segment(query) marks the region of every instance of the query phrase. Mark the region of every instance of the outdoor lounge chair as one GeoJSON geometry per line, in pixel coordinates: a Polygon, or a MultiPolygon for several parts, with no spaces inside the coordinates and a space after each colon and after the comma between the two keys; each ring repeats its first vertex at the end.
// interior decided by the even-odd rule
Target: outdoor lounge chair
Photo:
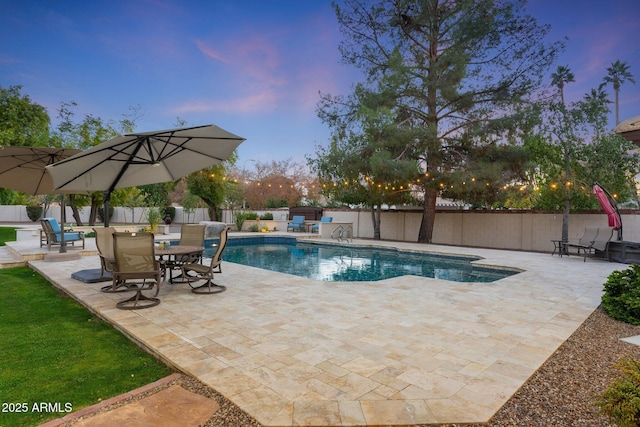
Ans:
{"type": "Polygon", "coordinates": [[[112,273],[115,262],[115,257],[113,247],[113,234],[116,230],[112,227],[94,227],[96,245],[101,263],[101,270],[100,277],[105,277],[105,272],[112,273]]]}
{"type": "MultiPolygon", "coordinates": [[[[41,239],[40,248],[46,243],[48,250],[51,250],[51,245],[61,245],[62,231],[60,226],[55,218],[42,218],[41,222],[43,235],[41,235],[41,239]]],[[[83,250],[85,247],[85,240],[83,232],[64,232],[65,245],[70,242],[74,246],[76,241],[81,241],[83,250]]]]}
{"type": "MultiPolygon", "coordinates": [[[[178,246],[193,246],[204,247],[206,225],[194,224],[183,224],[181,227],[181,234],[178,246]]],[[[169,272],[169,282],[174,283],[172,269],[180,269],[184,264],[195,263],[201,263],[202,257],[202,251],[193,253],[182,255],[166,262],[165,267],[169,272]]]]}
{"type": "Polygon", "coordinates": [[[583,256],[583,261],[586,262],[586,257],[595,255],[599,252],[604,254],[605,258],[608,258],[607,250],[608,244],[613,236],[614,229],[611,227],[586,227],[584,233],[579,239],[578,243],[565,243],[564,246],[568,255],[572,249],[575,250],[575,254],[579,256],[583,256]]]}
{"type": "Polygon", "coordinates": [[[305,217],[302,215],[294,215],[291,223],[288,223],[287,227],[287,231],[291,230],[292,231],[304,231],[305,227],[305,217]]]}
{"type": "Polygon", "coordinates": [[[113,275],[113,288],[124,288],[121,292],[128,291],[136,292],[133,297],[120,301],[116,304],[117,308],[130,310],[148,308],[158,305],[160,301],[157,297],[162,274],[160,263],[155,259],[154,238],[153,233],[125,233],[113,232],[113,245],[115,260],[113,275]],[[143,291],[153,290],[155,286],[155,293],[152,298],[144,295],[143,291]]]}
{"type": "MultiPolygon", "coordinates": [[[[322,216],[320,222],[323,223],[331,223],[332,221],[332,217],[326,216],[322,216]]],[[[312,232],[316,233],[319,232],[319,224],[313,224],[312,228],[312,232]]]]}
{"type": "Polygon", "coordinates": [[[182,266],[182,271],[183,277],[187,278],[189,284],[192,288],[192,292],[197,293],[211,294],[223,292],[227,287],[213,283],[214,272],[221,272],[222,253],[226,246],[229,227],[225,227],[221,232],[220,239],[216,252],[213,256],[209,265],[205,265],[198,263],[187,263],[182,266]],[[191,281],[197,281],[200,280],[206,280],[205,284],[195,287],[191,286],[191,281]],[[188,273],[193,273],[196,275],[191,275],[188,273]]]}

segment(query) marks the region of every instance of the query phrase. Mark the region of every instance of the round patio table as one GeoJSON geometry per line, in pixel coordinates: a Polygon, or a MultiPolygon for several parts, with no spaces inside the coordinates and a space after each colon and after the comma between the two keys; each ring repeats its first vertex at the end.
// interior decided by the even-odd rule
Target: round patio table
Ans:
{"type": "MultiPolygon", "coordinates": [[[[155,248],[155,253],[164,269],[164,276],[166,281],[166,274],[169,269],[169,283],[175,283],[173,282],[180,277],[173,278],[171,273],[172,269],[182,264],[179,260],[186,256],[191,260],[193,256],[200,256],[204,250],[204,246],[175,245],[177,246],[170,246],[165,249],[155,248]],[[165,255],[168,259],[164,259],[165,255]]],[[[181,283],[186,281],[182,279],[181,283]]]]}

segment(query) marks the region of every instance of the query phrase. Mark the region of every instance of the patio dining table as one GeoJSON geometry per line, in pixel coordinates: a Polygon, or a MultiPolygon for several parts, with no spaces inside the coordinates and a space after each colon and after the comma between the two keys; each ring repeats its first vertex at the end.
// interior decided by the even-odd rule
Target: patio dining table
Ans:
{"type": "Polygon", "coordinates": [[[179,259],[185,257],[200,256],[204,250],[204,246],[175,245],[174,246],[170,246],[162,249],[158,247],[155,248],[155,254],[164,269],[164,276],[166,281],[167,273],[167,269],[169,272],[169,283],[174,283],[174,280],[180,277],[172,278],[171,272],[173,268],[179,265],[179,259]]]}

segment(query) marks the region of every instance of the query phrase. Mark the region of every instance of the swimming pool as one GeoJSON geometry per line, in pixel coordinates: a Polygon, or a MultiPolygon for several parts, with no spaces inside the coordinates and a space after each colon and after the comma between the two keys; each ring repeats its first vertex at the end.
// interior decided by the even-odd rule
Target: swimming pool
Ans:
{"type": "MultiPolygon", "coordinates": [[[[413,275],[460,282],[492,282],[518,273],[518,271],[475,266],[470,262],[481,258],[475,258],[413,253],[381,248],[367,248],[314,243],[299,242],[294,238],[278,237],[244,238],[229,239],[222,257],[224,261],[325,281],[353,282],[364,281],[376,281],[406,275],[413,275]]],[[[216,248],[210,248],[205,251],[205,257],[211,257],[216,248]]]]}

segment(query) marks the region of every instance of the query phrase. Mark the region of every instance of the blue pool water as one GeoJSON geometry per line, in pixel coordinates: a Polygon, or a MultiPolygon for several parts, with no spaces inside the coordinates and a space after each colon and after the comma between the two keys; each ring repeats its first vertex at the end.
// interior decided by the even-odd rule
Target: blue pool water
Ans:
{"type": "MultiPolygon", "coordinates": [[[[471,264],[476,258],[445,256],[429,254],[418,254],[387,249],[361,248],[356,247],[297,242],[295,238],[277,237],[249,238],[229,239],[222,257],[224,261],[325,281],[355,282],[360,281],[376,281],[406,275],[413,275],[462,282],[491,282],[517,273],[517,271],[478,267],[471,264]]],[[[205,257],[211,257],[215,251],[215,247],[205,250],[205,257]]]]}

